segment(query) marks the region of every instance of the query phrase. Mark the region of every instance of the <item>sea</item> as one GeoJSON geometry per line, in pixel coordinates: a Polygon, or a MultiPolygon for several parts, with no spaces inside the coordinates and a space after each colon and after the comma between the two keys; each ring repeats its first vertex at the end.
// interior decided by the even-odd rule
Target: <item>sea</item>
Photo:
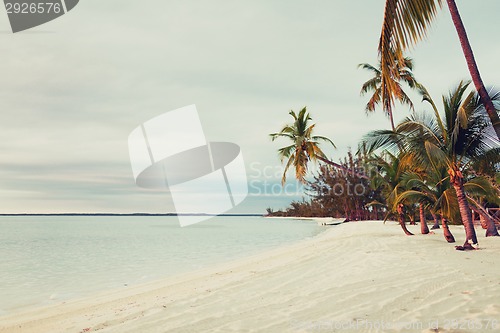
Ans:
{"type": "Polygon", "coordinates": [[[35,307],[54,304],[72,299],[89,296],[104,290],[116,290],[207,267],[254,254],[312,237],[322,232],[326,228],[310,221],[242,216],[218,216],[197,224],[181,228],[176,216],[0,216],[0,316],[35,307]]]}

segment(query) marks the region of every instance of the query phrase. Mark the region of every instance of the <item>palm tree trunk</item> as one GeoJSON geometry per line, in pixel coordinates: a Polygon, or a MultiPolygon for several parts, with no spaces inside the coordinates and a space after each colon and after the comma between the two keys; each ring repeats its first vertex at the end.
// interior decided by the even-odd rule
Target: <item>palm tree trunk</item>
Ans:
{"type": "Polygon", "coordinates": [[[495,236],[500,236],[496,227],[496,226],[495,222],[482,206],[472,198],[468,197],[471,201],[472,203],[471,208],[475,213],[479,214],[481,220],[481,224],[485,223],[486,228],[482,227],[487,230],[486,231],[486,237],[495,236]]]}
{"type": "Polygon", "coordinates": [[[338,169],[340,169],[352,175],[353,176],[364,179],[369,179],[366,175],[359,173],[358,173],[353,170],[324,158],[319,156],[317,156],[317,159],[321,160],[321,161],[338,169]]]}
{"type": "Polygon", "coordinates": [[[479,214],[481,220],[481,224],[485,223],[485,227],[482,228],[486,229],[486,237],[496,236],[500,236],[496,227],[495,222],[488,214],[484,212],[480,209],[474,208],[476,207],[471,206],[472,210],[473,210],[478,214],[479,214]]]}
{"type": "Polygon", "coordinates": [[[454,0],[447,0],[448,7],[460,41],[462,48],[472,80],[478,92],[482,102],[486,110],[497,135],[500,141],[500,118],[485,88],[477,66],[471,46],[469,42],[465,28],[460,16],[457,6],[454,0]]]}
{"type": "Polygon", "coordinates": [[[410,220],[410,225],[416,225],[415,218],[414,214],[412,212],[409,216],[410,220]]]}
{"type": "MultiPolygon", "coordinates": [[[[481,226],[483,229],[487,229],[488,227],[487,222],[484,216],[483,216],[479,214],[479,218],[481,226]]],[[[476,213],[477,215],[477,212],[473,209],[475,208],[471,207],[472,211],[476,213]]]]}
{"type": "Polygon", "coordinates": [[[425,212],[424,208],[422,204],[421,203],[419,207],[420,219],[420,224],[421,234],[429,234],[429,230],[427,224],[427,222],[425,216],[425,212]]]}
{"type": "Polygon", "coordinates": [[[448,243],[454,243],[455,241],[454,237],[449,229],[447,221],[447,219],[443,217],[442,220],[442,222],[443,234],[448,243]]]}
{"type": "Polygon", "coordinates": [[[439,229],[440,229],[440,223],[438,218],[436,214],[432,212],[431,211],[432,218],[433,216],[434,224],[431,228],[432,230],[439,229]]]}
{"type": "Polygon", "coordinates": [[[403,207],[405,207],[401,204],[399,204],[397,208],[397,210],[399,218],[399,223],[405,234],[409,236],[414,235],[414,234],[409,231],[406,226],[404,216],[403,207]]]}
{"type": "Polygon", "coordinates": [[[451,169],[449,171],[450,177],[450,181],[456,193],[461,217],[465,230],[466,235],[466,239],[463,247],[457,247],[458,250],[473,250],[478,247],[478,243],[476,234],[472,219],[472,215],[471,210],[469,204],[465,195],[463,184],[463,177],[460,171],[451,169]]]}
{"type": "Polygon", "coordinates": [[[346,221],[344,222],[348,222],[352,220],[351,216],[351,212],[347,203],[348,202],[344,202],[345,219],[346,221]]]}
{"type": "Polygon", "coordinates": [[[395,132],[395,124],[393,118],[392,107],[387,110],[387,111],[389,115],[392,131],[395,132]]]}

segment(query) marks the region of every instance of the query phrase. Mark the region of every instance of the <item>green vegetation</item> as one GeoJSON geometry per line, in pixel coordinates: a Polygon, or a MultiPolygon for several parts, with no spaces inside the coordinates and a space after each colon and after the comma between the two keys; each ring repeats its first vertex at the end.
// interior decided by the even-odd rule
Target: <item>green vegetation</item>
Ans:
{"type": "MultiPolygon", "coordinates": [[[[394,100],[398,98],[399,91],[397,86],[400,76],[397,63],[403,63],[404,59],[403,53],[425,37],[429,26],[436,16],[438,8],[442,6],[442,0],[386,0],[383,23],[378,50],[380,55],[382,96],[386,99],[389,105],[394,105],[394,100]]],[[[454,0],[446,0],[447,5],[454,25],[457,32],[464,55],[472,80],[495,131],[498,139],[500,140],[500,120],[497,110],[490,99],[479,72],[469,40],[457,6],[454,0]]]]}
{"type": "Polygon", "coordinates": [[[279,137],[289,139],[292,143],[289,145],[279,149],[279,155],[282,161],[287,160],[282,179],[282,184],[286,183],[286,174],[289,168],[293,165],[295,172],[296,179],[302,182],[306,182],[304,178],[307,172],[308,161],[315,161],[319,159],[326,160],[326,156],[323,151],[319,148],[319,141],[324,141],[329,143],[335,147],[334,143],[326,137],[313,135],[315,124],[308,125],[311,118],[304,107],[297,115],[292,109],[289,113],[295,121],[290,125],[286,125],[277,133],[270,134],[273,141],[279,137]]]}
{"type": "MultiPolygon", "coordinates": [[[[319,140],[334,144],[324,136],[312,136],[314,124],[309,124],[311,118],[304,107],[298,115],[291,111],[294,123],[271,135],[273,139],[284,137],[292,140],[293,144],[280,149],[279,153],[282,159],[288,158],[283,177],[283,183],[290,164],[296,168],[296,178],[305,184],[309,199],[293,203],[285,212],[268,210],[268,215],[289,216],[320,216],[343,217],[348,220],[387,219],[397,219],[406,235],[412,235],[404,223],[408,218],[413,225],[418,214],[420,219],[421,234],[430,233],[426,223],[429,215],[434,221],[434,228],[443,227],[445,239],[449,242],[456,241],[448,228],[448,222],[455,224],[463,223],[466,231],[466,242],[457,249],[475,249],[478,244],[473,222],[473,212],[478,215],[487,236],[499,236],[495,223],[500,221],[487,212],[487,207],[499,207],[500,187],[498,180],[500,173],[500,145],[485,115],[485,110],[478,93],[468,92],[469,82],[461,82],[443,98],[443,111],[442,115],[425,88],[418,83],[419,92],[431,108],[431,113],[414,113],[391,130],[375,130],[365,135],[356,154],[349,153],[339,164],[328,160],[319,146],[319,140]],[[319,161],[324,162],[310,180],[305,180],[309,161],[319,161]]],[[[500,93],[490,92],[490,97],[495,105],[500,105],[500,93]]]]}
{"type": "Polygon", "coordinates": [[[500,93],[486,90],[480,76],[464,26],[454,0],[446,0],[476,91],[469,91],[470,82],[461,82],[444,97],[441,112],[425,87],[416,80],[413,74],[413,60],[405,56],[404,52],[426,37],[427,30],[442,5],[443,0],[386,0],[379,46],[379,63],[377,67],[365,63],[357,66],[371,72],[374,76],[362,85],[361,94],[372,93],[364,111],[369,113],[380,107],[390,120],[391,130],[375,130],[365,135],[356,154],[349,153],[339,164],[329,160],[319,146],[320,140],[333,144],[327,137],[311,135],[315,124],[310,125],[311,118],[304,107],[298,115],[291,111],[294,123],[271,135],[273,140],[282,137],[292,140],[292,144],[278,150],[282,160],[288,158],[282,181],[286,181],[286,172],[293,164],[297,179],[304,184],[310,200],[294,203],[285,211],[274,212],[268,208],[268,215],[295,216],[321,216],[344,217],[348,220],[379,219],[393,219],[398,221],[406,235],[414,235],[406,228],[406,219],[413,225],[418,215],[422,234],[430,233],[426,222],[429,217],[434,221],[433,230],[442,227],[445,240],[451,243],[456,242],[448,227],[448,223],[464,225],[466,236],[465,245],[455,247],[460,250],[471,250],[479,247],[474,225],[473,214],[477,215],[488,236],[499,236],[496,225],[500,220],[487,210],[500,204],[500,123],[498,111],[500,107],[500,93]],[[402,87],[417,90],[431,112],[416,112],[414,105],[402,87]],[[396,102],[408,105],[413,113],[396,126],[392,117],[396,102]],[[305,179],[310,161],[322,163],[310,180],[305,179]]]}

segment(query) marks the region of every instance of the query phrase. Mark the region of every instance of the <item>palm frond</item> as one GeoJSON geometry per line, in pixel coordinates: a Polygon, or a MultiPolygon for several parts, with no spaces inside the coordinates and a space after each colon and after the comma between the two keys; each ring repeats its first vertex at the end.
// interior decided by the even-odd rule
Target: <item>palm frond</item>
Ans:
{"type": "Polygon", "coordinates": [[[378,86],[380,83],[380,79],[379,77],[375,77],[371,79],[370,79],[363,84],[361,89],[360,93],[362,96],[366,94],[367,92],[372,91],[377,92],[378,88],[378,86]]]}
{"type": "Polygon", "coordinates": [[[449,167],[451,162],[450,161],[447,155],[439,147],[432,143],[428,141],[426,141],[424,145],[425,146],[425,150],[429,161],[433,167],[434,170],[439,170],[441,166],[447,166],[449,167]]]}
{"type": "Polygon", "coordinates": [[[368,153],[372,153],[378,149],[397,150],[399,143],[403,141],[404,138],[397,132],[389,130],[375,130],[365,135],[362,140],[362,144],[365,146],[368,153]]]}
{"type": "Polygon", "coordinates": [[[368,70],[372,72],[376,75],[378,75],[380,74],[380,70],[377,68],[367,63],[362,63],[360,64],[356,67],[368,70]]]}
{"type": "Polygon", "coordinates": [[[278,154],[282,162],[285,158],[289,158],[292,154],[296,147],[295,144],[294,144],[278,149],[278,154]]]}
{"type": "Polygon", "coordinates": [[[336,146],[332,140],[326,137],[322,136],[313,136],[310,138],[316,141],[324,141],[331,144],[335,149],[336,147],[336,146]]]}
{"type": "Polygon", "coordinates": [[[384,102],[384,107],[390,107],[394,100],[396,88],[395,84],[399,77],[400,73],[395,69],[397,61],[404,63],[403,51],[425,38],[428,27],[435,17],[439,6],[441,6],[442,0],[386,0],[384,12],[384,16],[379,44],[378,48],[381,61],[381,76],[382,94],[384,102]]]}
{"type": "Polygon", "coordinates": [[[494,185],[491,180],[485,177],[476,177],[464,183],[464,189],[468,195],[475,197],[482,197],[486,199],[491,202],[498,202],[499,200],[498,193],[494,185]]]}
{"type": "Polygon", "coordinates": [[[450,188],[443,192],[443,195],[439,199],[436,205],[437,205],[442,216],[450,220],[455,224],[460,224],[461,222],[460,214],[459,209],[458,202],[455,191],[450,188]]]}
{"type": "Polygon", "coordinates": [[[424,192],[419,191],[415,190],[407,190],[401,193],[400,193],[396,199],[397,204],[406,202],[407,201],[411,203],[424,203],[426,204],[432,202],[433,200],[424,192]]]}
{"type": "Polygon", "coordinates": [[[293,155],[288,159],[286,166],[285,164],[285,166],[282,177],[282,183],[283,185],[286,181],[286,174],[291,165],[293,164],[295,159],[293,155]]]}

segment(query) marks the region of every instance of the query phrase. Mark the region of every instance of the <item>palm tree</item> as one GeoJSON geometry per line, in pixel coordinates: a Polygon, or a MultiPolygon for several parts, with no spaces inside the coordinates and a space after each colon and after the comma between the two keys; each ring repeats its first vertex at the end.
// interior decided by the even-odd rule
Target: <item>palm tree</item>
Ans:
{"type": "Polygon", "coordinates": [[[328,160],[325,154],[319,147],[320,141],[326,142],[335,147],[335,144],[329,139],[323,136],[313,135],[315,124],[310,124],[311,118],[307,111],[305,106],[297,115],[292,109],[289,113],[294,119],[294,124],[286,125],[277,133],[270,134],[272,141],[281,137],[289,139],[292,143],[290,145],[280,148],[278,152],[282,162],[286,159],[288,159],[283,173],[282,184],[286,182],[286,174],[289,168],[293,165],[295,172],[296,179],[305,184],[305,174],[306,176],[309,160],[314,162],[318,160],[355,175],[361,178],[368,178],[364,175],[348,169],[341,165],[328,160]]]}
{"type": "MultiPolygon", "coordinates": [[[[407,200],[419,203],[422,210],[423,207],[430,212],[437,224],[440,218],[443,229],[443,234],[446,240],[450,243],[456,242],[449,229],[447,222],[449,220],[457,220],[458,210],[458,204],[453,191],[450,187],[449,182],[446,178],[446,168],[441,168],[438,170],[431,169],[426,172],[424,177],[421,173],[410,172],[405,175],[403,181],[407,189],[398,196],[397,202],[401,202],[407,200]]],[[[421,227],[421,233],[426,233],[424,228],[421,227]]]]}
{"type": "Polygon", "coordinates": [[[423,180],[423,173],[413,172],[409,172],[402,176],[402,185],[405,191],[399,195],[396,199],[397,204],[406,202],[407,201],[411,203],[418,203],[420,223],[421,234],[429,234],[429,228],[428,228],[425,215],[427,210],[429,210],[431,203],[429,199],[426,195],[410,197],[407,194],[409,193],[418,192],[421,186],[415,186],[412,181],[418,179],[423,180]]]}
{"type": "Polygon", "coordinates": [[[483,228],[486,229],[486,237],[495,236],[500,236],[496,227],[493,217],[489,215],[484,207],[485,200],[495,204],[500,204],[499,192],[492,183],[492,180],[484,176],[480,176],[472,179],[463,185],[467,197],[470,203],[471,210],[478,214],[483,228]]]}
{"type": "Polygon", "coordinates": [[[315,161],[319,158],[326,158],[325,154],[319,147],[319,141],[324,141],[329,143],[335,147],[334,143],[329,139],[325,137],[312,135],[314,130],[315,124],[308,124],[312,119],[307,112],[306,106],[297,114],[292,110],[288,113],[293,117],[294,121],[292,125],[286,125],[277,133],[270,134],[272,141],[280,137],[288,138],[293,143],[278,150],[282,162],[288,158],[282,177],[282,183],[286,183],[286,174],[289,168],[293,165],[295,172],[296,179],[305,184],[305,176],[307,172],[308,163],[310,160],[315,161]]]}
{"type": "MultiPolygon", "coordinates": [[[[393,100],[389,99],[387,94],[382,94],[382,73],[381,64],[379,64],[378,68],[366,63],[358,64],[358,68],[362,68],[372,72],[373,77],[364,83],[361,89],[361,95],[364,95],[369,92],[373,92],[372,96],[366,105],[365,109],[366,113],[374,112],[377,105],[381,103],[383,107],[383,110],[390,119],[391,127],[394,131],[395,127],[393,117],[393,100]]],[[[407,104],[412,110],[414,107],[410,99],[402,88],[400,82],[404,82],[411,88],[415,88],[418,84],[412,72],[413,68],[413,60],[407,56],[402,62],[395,58],[395,70],[398,74],[398,78],[394,78],[394,83],[395,91],[393,92],[394,98],[402,104],[407,104]]]]}
{"type": "Polygon", "coordinates": [[[486,205],[500,205],[500,187],[495,179],[500,173],[500,148],[488,151],[486,156],[475,162],[472,166],[474,173],[478,175],[474,184],[474,192],[469,191],[468,198],[471,203],[471,207],[475,213],[479,215],[481,224],[486,231],[486,237],[493,236],[500,236],[495,224],[495,218],[488,213],[486,209],[486,205]]]}
{"type": "Polygon", "coordinates": [[[443,120],[440,116],[434,103],[425,89],[421,88],[424,99],[432,105],[435,114],[433,118],[425,116],[414,115],[398,125],[395,132],[380,132],[369,135],[367,145],[370,149],[397,145],[403,148],[408,156],[412,156],[411,161],[418,161],[424,168],[437,170],[442,167],[446,167],[450,184],[453,188],[457,199],[461,217],[466,233],[466,240],[464,246],[457,249],[470,249],[477,248],[477,239],[473,224],[471,211],[464,188],[469,167],[472,162],[486,156],[486,152],[498,147],[498,141],[488,129],[488,125],[483,116],[485,111],[478,94],[470,93],[466,96],[465,95],[469,83],[460,82],[457,88],[451,91],[448,96],[443,97],[445,116],[443,120]]]}
{"type": "MultiPolygon", "coordinates": [[[[381,35],[378,48],[381,62],[381,78],[382,96],[393,103],[395,98],[396,86],[399,74],[395,69],[395,58],[403,60],[403,52],[425,37],[429,25],[434,19],[437,13],[438,7],[442,7],[442,0],[386,0],[381,35]]],[[[498,139],[500,140],[500,118],[486,90],[479,72],[467,34],[454,0],[446,0],[467,64],[472,80],[494,128],[498,139]]]]}
{"type": "MultiPolygon", "coordinates": [[[[409,236],[414,235],[406,228],[405,217],[409,207],[404,205],[402,202],[397,202],[397,198],[403,190],[401,180],[405,171],[404,167],[401,163],[400,157],[389,152],[385,152],[382,156],[374,156],[371,160],[371,164],[377,169],[370,181],[371,185],[372,186],[381,190],[381,194],[385,199],[385,207],[388,211],[385,220],[386,220],[392,215],[397,217],[400,225],[404,233],[409,236]]],[[[373,202],[368,205],[380,205],[380,202],[373,202]]]]}

